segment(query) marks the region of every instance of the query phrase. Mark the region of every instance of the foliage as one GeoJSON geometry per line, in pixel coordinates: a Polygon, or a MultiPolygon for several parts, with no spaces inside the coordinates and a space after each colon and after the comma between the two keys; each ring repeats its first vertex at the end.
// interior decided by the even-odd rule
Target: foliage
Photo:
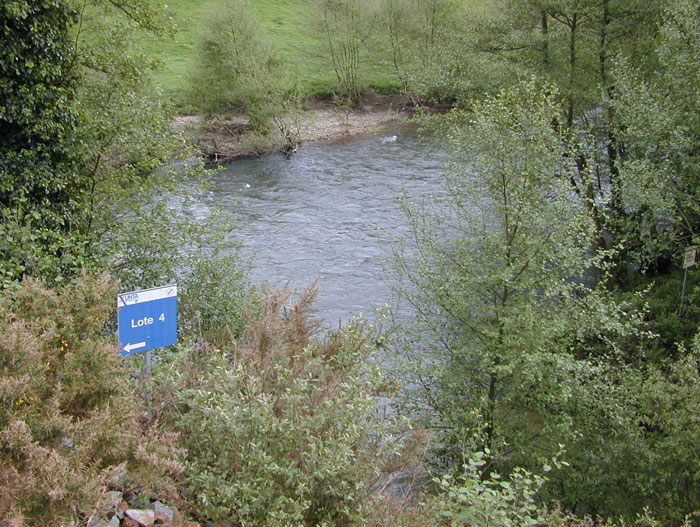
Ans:
{"type": "MultiPolygon", "coordinates": [[[[465,526],[476,527],[482,526],[497,527],[548,525],[547,526],[563,525],[592,526],[593,522],[588,519],[580,520],[555,508],[550,508],[538,502],[536,496],[547,478],[517,468],[505,479],[493,472],[486,480],[480,476],[489,456],[487,452],[475,452],[463,466],[463,471],[457,478],[448,475],[434,479],[440,489],[440,494],[436,499],[439,505],[438,514],[438,524],[453,527],[465,526]]],[[[549,472],[552,467],[545,464],[543,471],[549,472]]],[[[555,458],[553,464],[560,467],[560,462],[555,458]]]]}
{"type": "Polygon", "coordinates": [[[173,451],[167,446],[167,434],[143,428],[138,399],[128,381],[128,374],[122,366],[114,338],[103,329],[113,307],[117,284],[103,276],[81,278],[75,286],[60,293],[45,289],[39,282],[27,279],[16,292],[5,292],[0,302],[0,483],[4,491],[0,497],[0,516],[11,525],[77,525],[90,517],[106,486],[119,484],[127,469],[134,485],[159,485],[162,491],[170,484],[164,476],[177,470],[173,451]]]}
{"type": "Polygon", "coordinates": [[[112,242],[124,218],[137,218],[148,197],[152,198],[155,190],[172,193],[185,171],[160,171],[166,161],[176,161],[183,142],[170,131],[167,115],[148,91],[147,73],[154,65],[132,48],[135,31],[167,32],[159,9],[146,0],[104,1],[85,2],[80,11],[75,11],[71,2],[8,3],[3,9],[7,59],[1,63],[12,66],[3,76],[8,104],[4,107],[3,162],[2,184],[5,189],[0,212],[3,256],[2,286],[17,285],[23,275],[38,276],[59,284],[76,277],[82,269],[106,265],[116,249],[112,242]],[[28,61],[23,68],[19,60],[28,61]]]}
{"type": "Polygon", "coordinates": [[[366,51],[367,42],[377,26],[379,13],[378,3],[374,0],[312,0],[309,5],[319,32],[323,37],[324,52],[335,73],[342,96],[346,97],[355,104],[359,104],[361,100],[361,89],[363,84],[360,78],[361,64],[366,51]]]}
{"type": "Polygon", "coordinates": [[[403,20],[401,54],[404,58],[403,74],[408,91],[413,98],[424,103],[463,107],[469,107],[473,99],[479,99],[483,94],[494,93],[513,84],[522,73],[522,68],[516,63],[493,51],[493,41],[512,25],[502,11],[494,7],[484,8],[472,3],[466,6],[452,0],[407,1],[412,17],[403,20]]]}
{"type": "Polygon", "coordinates": [[[76,270],[79,265],[71,255],[72,249],[79,250],[81,243],[73,234],[74,223],[81,215],[79,199],[86,186],[79,173],[81,158],[71,141],[79,124],[72,106],[76,83],[72,71],[72,62],[75,52],[70,32],[76,13],[68,2],[29,2],[19,0],[6,2],[0,7],[0,38],[3,44],[0,50],[0,98],[3,102],[0,111],[0,233],[2,237],[0,244],[0,288],[19,280],[23,274],[50,276],[58,280],[76,270]]]}
{"type": "Polygon", "coordinates": [[[251,129],[260,132],[267,132],[273,124],[273,119],[285,110],[285,105],[294,100],[294,85],[285,72],[285,65],[257,20],[254,7],[246,0],[225,0],[211,7],[210,13],[199,32],[198,54],[190,84],[190,101],[205,117],[231,110],[241,110],[248,118],[251,129]]]}
{"type": "Polygon", "coordinates": [[[121,291],[128,291],[174,283],[178,285],[178,328],[180,335],[186,338],[215,341],[219,336],[227,340],[231,335],[239,336],[243,323],[241,309],[247,302],[251,287],[247,275],[247,268],[239,254],[239,246],[232,240],[235,228],[232,216],[213,207],[201,218],[192,217],[189,208],[197,197],[204,198],[194,182],[195,188],[189,193],[173,193],[166,202],[149,196],[136,198],[128,204],[128,215],[109,232],[110,238],[102,257],[114,274],[121,278],[121,291]]]}
{"type": "Polygon", "coordinates": [[[146,0],[105,1],[95,0],[85,3],[79,12],[72,11],[68,2],[26,12],[9,3],[3,12],[21,21],[32,20],[38,46],[46,46],[35,53],[21,23],[8,38],[7,57],[18,45],[37,68],[18,69],[11,82],[2,85],[8,89],[7,123],[6,161],[18,175],[24,169],[23,185],[5,175],[3,184],[15,194],[1,205],[2,286],[17,286],[22,275],[39,276],[59,284],[78,277],[82,269],[107,268],[121,280],[123,288],[134,289],[176,282],[181,286],[181,330],[186,334],[209,334],[213,329],[227,326],[236,334],[242,324],[233,305],[241,300],[246,288],[236,249],[228,238],[233,227],[232,219],[216,212],[203,219],[193,218],[187,208],[202,190],[193,175],[204,172],[200,164],[187,159],[193,154],[171,127],[171,116],[151,88],[147,75],[157,64],[143,55],[133,41],[142,32],[165,36],[172,28],[160,7],[146,0]],[[43,165],[38,158],[45,149],[54,153],[43,165]],[[43,93],[34,103],[25,98],[43,93]],[[39,169],[41,178],[28,175],[39,169]],[[210,287],[214,283],[228,287],[210,287]]]}
{"type": "Polygon", "coordinates": [[[698,432],[697,413],[700,402],[698,398],[698,343],[697,338],[692,350],[680,353],[681,359],[642,369],[630,367],[620,368],[607,377],[607,389],[602,386],[595,391],[599,401],[607,401],[590,415],[592,419],[588,426],[580,428],[581,436],[576,445],[571,445],[572,454],[569,458],[572,470],[559,480],[561,501],[579,512],[595,513],[607,517],[624,516],[630,519],[647,507],[663,524],[680,525],[686,516],[695,514],[700,508],[700,497],[697,467],[700,461],[694,439],[698,432]]]}
{"type": "Polygon", "coordinates": [[[595,225],[584,200],[572,196],[570,180],[579,174],[566,136],[550,126],[557,119],[555,95],[550,88],[538,89],[529,81],[478,104],[467,126],[463,112],[454,112],[444,127],[444,137],[456,151],[445,179],[446,195],[423,205],[405,203],[413,242],[395,256],[399,299],[414,309],[393,347],[399,356],[397,374],[404,379],[403,411],[415,413],[423,425],[440,430],[447,462],[460,457],[464,439],[483,427],[485,442],[496,464],[505,467],[532,462],[533,458],[551,455],[558,442],[567,443],[575,432],[571,407],[580,383],[587,383],[600,358],[622,356],[615,339],[621,334],[635,334],[632,325],[636,316],[612,300],[596,282],[596,270],[603,269],[605,253],[590,250],[595,225]]]}
{"type": "Polygon", "coordinates": [[[359,322],[321,338],[314,336],[320,325],[309,314],[316,290],[310,289],[304,292],[296,305],[290,305],[292,291],[268,292],[259,304],[251,306],[242,340],[230,342],[221,350],[202,347],[181,353],[161,376],[157,392],[161,395],[161,409],[167,423],[180,433],[180,446],[187,451],[182,461],[188,475],[184,482],[186,495],[202,518],[222,526],[227,520],[239,525],[350,525],[362,518],[364,499],[377,469],[383,445],[381,429],[374,418],[376,410],[373,394],[378,372],[366,363],[371,348],[359,322]]]}
{"type": "Polygon", "coordinates": [[[683,248],[697,241],[700,227],[700,216],[697,177],[698,172],[697,149],[700,131],[697,109],[700,104],[700,13],[695,2],[677,0],[669,3],[664,11],[659,39],[655,51],[659,64],[653,75],[647,75],[630,64],[622,63],[618,69],[617,123],[625,155],[621,160],[621,204],[629,211],[627,224],[623,226],[634,244],[631,255],[640,265],[666,271],[669,264],[678,262],[683,248]]]}
{"type": "Polygon", "coordinates": [[[149,84],[149,72],[158,65],[143,55],[133,42],[142,31],[167,35],[172,28],[159,6],[140,0],[114,5],[96,0],[91,9],[104,9],[102,16],[94,16],[88,8],[82,12],[77,42],[82,48],[79,56],[83,78],[76,95],[82,124],[78,138],[88,160],[84,172],[90,188],[81,203],[88,219],[82,226],[89,238],[83,263],[109,269],[119,280],[124,291],[174,283],[180,286],[179,303],[180,307],[179,328],[182,335],[213,337],[212,332],[227,326],[236,335],[240,330],[241,321],[236,308],[247,289],[236,245],[229,240],[234,226],[232,217],[213,210],[203,217],[193,216],[190,206],[203,196],[203,183],[199,177],[205,172],[182,136],[172,131],[171,115],[149,84]]]}
{"type": "MultiPolygon", "coordinates": [[[[603,522],[599,516],[595,522],[590,516],[576,516],[566,511],[556,502],[542,502],[542,490],[548,480],[547,476],[535,474],[517,467],[506,479],[495,473],[485,480],[481,475],[489,452],[475,452],[463,466],[463,472],[456,477],[448,475],[433,480],[439,485],[440,494],[431,501],[438,503],[437,517],[440,524],[452,527],[465,526],[537,526],[560,527],[566,526],[589,527],[595,525],[616,526],[659,527],[663,525],[680,525],[690,527],[690,518],[681,516],[673,519],[654,515],[648,506],[629,517],[612,517],[603,522]]],[[[543,473],[549,473],[554,467],[565,470],[566,463],[556,457],[542,467],[543,473]]]]}

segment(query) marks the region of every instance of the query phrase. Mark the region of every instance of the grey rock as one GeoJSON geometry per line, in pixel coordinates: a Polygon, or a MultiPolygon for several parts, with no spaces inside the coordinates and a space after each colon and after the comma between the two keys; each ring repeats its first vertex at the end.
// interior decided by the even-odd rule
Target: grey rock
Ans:
{"type": "Polygon", "coordinates": [[[102,503],[102,512],[106,515],[116,512],[119,506],[122,501],[122,493],[117,491],[108,491],[105,496],[102,503]]]}
{"type": "Polygon", "coordinates": [[[88,523],[88,527],[120,527],[120,520],[116,516],[112,516],[111,520],[108,521],[97,517],[93,517],[88,523]]]}
{"type": "Polygon", "coordinates": [[[174,512],[171,508],[165,505],[159,501],[157,501],[152,504],[153,510],[157,513],[163,513],[167,517],[169,522],[171,523],[173,522],[174,512]]]}
{"type": "Polygon", "coordinates": [[[153,527],[155,520],[155,512],[152,510],[128,509],[125,516],[134,520],[142,527],[153,527]]]}

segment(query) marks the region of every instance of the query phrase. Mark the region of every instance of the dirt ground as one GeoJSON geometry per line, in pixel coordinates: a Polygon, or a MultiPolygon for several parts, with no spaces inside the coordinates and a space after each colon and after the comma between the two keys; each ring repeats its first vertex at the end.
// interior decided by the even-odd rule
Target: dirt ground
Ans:
{"type": "MultiPolygon", "coordinates": [[[[349,109],[320,105],[302,112],[298,115],[284,120],[285,127],[298,143],[380,133],[407,116],[406,112],[401,108],[393,104],[373,105],[365,109],[349,109]]],[[[205,123],[197,115],[177,116],[172,124],[174,129],[196,144],[201,154],[211,162],[222,162],[239,157],[254,156],[281,150],[285,143],[284,137],[280,132],[263,137],[247,133],[246,121],[242,118],[218,119],[205,123]]]]}

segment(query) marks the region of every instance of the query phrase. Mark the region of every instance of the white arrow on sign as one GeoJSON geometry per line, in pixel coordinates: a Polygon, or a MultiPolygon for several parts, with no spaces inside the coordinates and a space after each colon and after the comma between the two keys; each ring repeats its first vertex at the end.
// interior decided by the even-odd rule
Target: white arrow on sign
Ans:
{"type": "Polygon", "coordinates": [[[133,350],[141,348],[146,346],[146,342],[138,342],[140,343],[131,344],[129,343],[123,347],[124,350],[128,353],[129,353],[133,350]]]}

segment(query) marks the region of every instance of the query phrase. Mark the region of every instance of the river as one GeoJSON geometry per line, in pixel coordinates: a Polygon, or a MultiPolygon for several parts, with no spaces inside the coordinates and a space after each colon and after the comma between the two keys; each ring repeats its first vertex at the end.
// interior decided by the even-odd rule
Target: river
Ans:
{"type": "Polygon", "coordinates": [[[280,156],[234,161],[214,176],[211,198],[236,213],[240,227],[232,234],[242,245],[243,256],[255,259],[251,279],[257,283],[265,282],[275,287],[289,284],[300,290],[318,279],[319,297],[316,305],[317,313],[330,327],[361,313],[371,321],[373,309],[391,301],[391,285],[385,278],[384,266],[392,246],[407,230],[407,222],[396,198],[402,192],[419,199],[439,191],[441,185],[442,161],[438,151],[420,139],[416,133],[403,127],[391,132],[348,139],[304,144],[290,160],[280,156]]]}

